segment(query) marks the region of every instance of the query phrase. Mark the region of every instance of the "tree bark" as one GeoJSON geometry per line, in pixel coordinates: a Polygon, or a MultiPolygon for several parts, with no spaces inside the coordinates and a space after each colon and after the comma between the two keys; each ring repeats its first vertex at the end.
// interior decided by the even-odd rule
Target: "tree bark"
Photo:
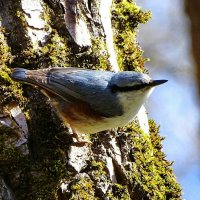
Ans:
{"type": "Polygon", "coordinates": [[[139,23],[145,23],[150,17],[150,12],[144,12],[130,0],[60,0],[17,0],[0,0],[0,116],[0,199],[18,200],[31,199],[64,200],[71,199],[132,199],[136,200],[147,199],[181,199],[181,190],[171,168],[172,163],[166,160],[161,143],[163,139],[159,135],[159,130],[153,120],[147,121],[146,110],[142,108],[135,121],[127,126],[114,131],[106,131],[88,136],[92,142],[91,146],[76,147],[72,145],[72,140],[68,130],[56,114],[48,99],[40,93],[37,89],[14,82],[9,76],[12,68],[21,67],[28,69],[34,69],[59,66],[65,67],[69,66],[117,71],[122,70],[133,70],[145,72],[144,64],[146,59],[142,57],[142,51],[136,40],[137,27],[139,23]]]}
{"type": "Polygon", "coordinates": [[[199,11],[200,7],[200,3],[198,0],[194,0],[188,1],[190,0],[186,0],[185,3],[186,12],[188,15],[190,19],[191,31],[192,49],[192,51],[196,65],[196,79],[198,84],[199,94],[200,96],[200,59],[199,61],[200,53],[200,37],[199,33],[200,25],[200,15],[199,11]]]}

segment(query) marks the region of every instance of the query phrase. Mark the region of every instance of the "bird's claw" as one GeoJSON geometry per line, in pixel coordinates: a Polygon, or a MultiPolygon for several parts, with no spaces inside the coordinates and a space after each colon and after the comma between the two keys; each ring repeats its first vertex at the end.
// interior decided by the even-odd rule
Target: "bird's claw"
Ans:
{"type": "Polygon", "coordinates": [[[92,142],[88,141],[86,141],[82,140],[82,141],[73,142],[72,145],[73,146],[80,147],[87,146],[91,146],[92,142]]]}

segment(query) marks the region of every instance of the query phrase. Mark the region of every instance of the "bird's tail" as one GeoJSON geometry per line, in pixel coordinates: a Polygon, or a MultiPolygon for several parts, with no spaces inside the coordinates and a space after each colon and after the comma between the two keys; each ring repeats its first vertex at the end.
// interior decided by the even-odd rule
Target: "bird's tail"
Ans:
{"type": "Polygon", "coordinates": [[[19,81],[25,82],[26,80],[26,74],[27,70],[22,68],[16,68],[12,70],[12,72],[11,76],[14,80],[19,81]]]}
{"type": "Polygon", "coordinates": [[[55,91],[55,90],[54,86],[50,83],[49,78],[50,74],[48,73],[52,70],[49,68],[45,69],[33,70],[28,70],[21,68],[14,68],[11,75],[12,79],[20,82],[34,86],[39,87],[44,94],[50,97],[54,97],[56,95],[61,96],[63,96],[59,94],[59,91],[55,91]]]}
{"type": "Polygon", "coordinates": [[[28,70],[21,68],[17,68],[13,69],[11,76],[14,80],[21,82],[23,82],[29,84],[38,86],[45,85],[46,82],[47,84],[47,70],[43,69],[45,70],[28,70]]]}

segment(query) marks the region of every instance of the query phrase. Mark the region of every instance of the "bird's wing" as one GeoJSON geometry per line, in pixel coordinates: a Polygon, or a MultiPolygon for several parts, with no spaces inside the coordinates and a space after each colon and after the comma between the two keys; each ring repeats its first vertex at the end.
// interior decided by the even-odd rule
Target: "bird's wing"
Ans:
{"type": "Polygon", "coordinates": [[[70,104],[77,103],[87,103],[90,107],[93,110],[99,114],[106,117],[110,117],[122,115],[122,108],[117,98],[116,94],[111,91],[108,87],[108,84],[113,74],[112,72],[104,71],[89,70],[85,70],[80,68],[75,68],[69,67],[71,68],[54,68],[41,70],[37,70],[36,76],[33,71],[29,71],[28,78],[34,80],[35,78],[37,82],[39,81],[40,86],[59,96],[64,99],[70,104]]]}

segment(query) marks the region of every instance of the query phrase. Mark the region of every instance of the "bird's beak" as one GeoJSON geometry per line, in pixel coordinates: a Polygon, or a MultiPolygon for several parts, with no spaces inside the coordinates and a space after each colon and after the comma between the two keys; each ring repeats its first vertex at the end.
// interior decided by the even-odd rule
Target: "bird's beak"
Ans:
{"type": "Polygon", "coordinates": [[[151,80],[153,81],[149,81],[151,82],[147,85],[152,86],[157,86],[162,84],[168,81],[169,80],[151,80]]]}

